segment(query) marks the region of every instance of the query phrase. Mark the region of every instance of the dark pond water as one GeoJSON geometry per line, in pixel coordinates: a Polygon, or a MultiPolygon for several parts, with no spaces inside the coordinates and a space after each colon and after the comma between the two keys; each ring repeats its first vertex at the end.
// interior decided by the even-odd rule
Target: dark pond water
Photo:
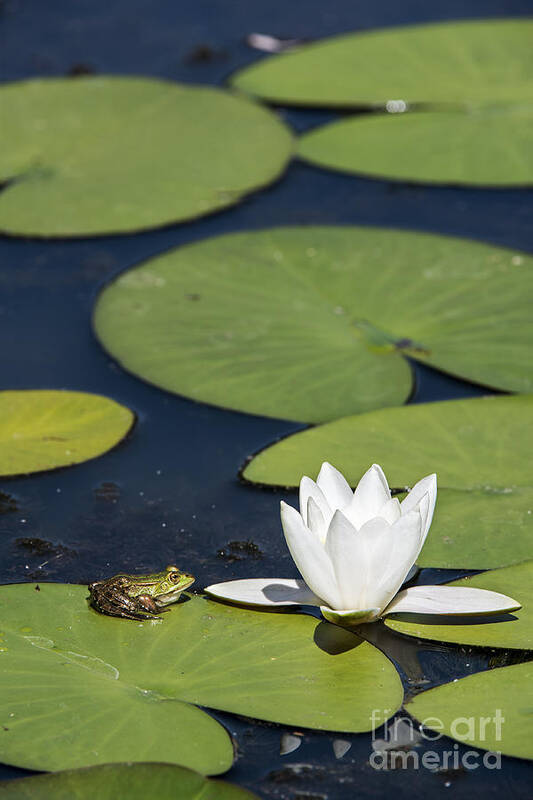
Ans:
{"type": "MultiPolygon", "coordinates": [[[[39,580],[84,582],[122,570],[151,571],[174,561],[196,574],[199,588],[212,581],[257,575],[295,575],[279,528],[278,505],[285,495],[241,486],[235,475],[247,456],[300,426],[281,420],[269,420],[215,409],[164,393],[123,372],[98,346],[90,330],[90,313],[97,291],[115,274],[172,246],[225,232],[282,224],[373,224],[461,235],[533,252],[533,191],[492,191],[421,187],[358,179],[326,172],[295,162],[282,181],[233,209],[200,221],[141,235],[63,242],[0,238],[1,388],[68,388],[107,394],[137,411],[138,423],[130,438],[105,457],[68,470],[0,483],[10,502],[0,495],[0,582],[39,580]],[[257,547],[242,550],[230,543],[252,541],[257,547]],[[31,545],[27,539],[42,539],[45,544],[31,545]]],[[[86,71],[145,74],[198,83],[221,84],[233,70],[263,56],[245,45],[244,37],[254,30],[286,37],[313,38],[344,31],[428,20],[528,14],[532,8],[529,0],[449,0],[357,3],[352,0],[292,0],[71,0],[3,0],[0,4],[0,80],[86,71]]],[[[280,757],[280,736],[289,729],[216,714],[237,739],[239,756],[228,777],[267,798],[359,798],[447,796],[466,797],[478,791],[487,796],[531,797],[532,765],[504,757],[501,770],[454,770],[433,774],[424,769],[375,771],[368,762],[371,751],[370,735],[348,736],[305,732],[299,750],[280,757]],[[353,744],[342,759],[335,759],[332,743],[338,737],[353,744]]],[[[407,641],[377,627],[378,642],[401,666],[409,692],[486,668],[495,654],[407,641]]],[[[417,386],[412,403],[481,394],[479,389],[415,365],[417,386]]],[[[323,121],[325,113],[280,111],[298,131],[323,121]]],[[[0,766],[0,777],[22,776],[26,771],[0,766]]],[[[444,739],[440,748],[452,749],[453,743],[444,739]]],[[[442,570],[430,579],[443,580],[442,570]]]]}

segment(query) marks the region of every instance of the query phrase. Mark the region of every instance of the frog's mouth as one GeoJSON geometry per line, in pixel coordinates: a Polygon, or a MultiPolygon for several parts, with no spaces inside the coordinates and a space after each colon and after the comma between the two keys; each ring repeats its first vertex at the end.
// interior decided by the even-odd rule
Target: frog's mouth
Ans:
{"type": "Polygon", "coordinates": [[[194,578],[192,578],[187,584],[182,586],[178,588],[173,589],[165,594],[162,594],[158,596],[156,601],[158,605],[165,606],[177,602],[182,592],[191,586],[194,582],[194,578]]]}

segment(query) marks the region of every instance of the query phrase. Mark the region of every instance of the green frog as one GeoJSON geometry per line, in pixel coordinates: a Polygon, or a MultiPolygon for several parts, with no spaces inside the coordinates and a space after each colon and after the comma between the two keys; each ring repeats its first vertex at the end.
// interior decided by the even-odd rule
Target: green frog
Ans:
{"type": "Polygon", "coordinates": [[[183,591],[194,583],[194,576],[181,572],[175,565],[169,565],[163,572],[147,575],[137,575],[120,574],[104,580],[94,582],[89,585],[90,598],[89,602],[96,610],[104,614],[138,620],[145,619],[152,619],[164,611],[170,610],[164,607],[177,601],[183,591]]]}

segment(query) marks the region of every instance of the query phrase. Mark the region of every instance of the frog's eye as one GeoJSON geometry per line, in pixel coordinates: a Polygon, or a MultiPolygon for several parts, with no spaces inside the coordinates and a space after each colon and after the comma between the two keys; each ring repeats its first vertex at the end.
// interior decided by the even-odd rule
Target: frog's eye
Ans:
{"type": "Polygon", "coordinates": [[[179,581],[181,573],[178,571],[174,571],[176,572],[171,572],[168,577],[171,582],[176,583],[179,581]]]}

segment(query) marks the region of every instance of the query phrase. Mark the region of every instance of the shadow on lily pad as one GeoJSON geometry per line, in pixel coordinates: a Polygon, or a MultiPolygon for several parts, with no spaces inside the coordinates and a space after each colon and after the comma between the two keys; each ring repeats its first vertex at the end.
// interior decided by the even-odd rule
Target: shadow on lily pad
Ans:
{"type": "Polygon", "coordinates": [[[388,615],[391,620],[416,624],[429,625],[437,625],[441,626],[446,625],[464,626],[490,624],[513,621],[519,619],[514,614],[509,613],[463,616],[456,615],[401,613],[388,615]]]}
{"type": "Polygon", "coordinates": [[[327,622],[321,621],[314,630],[314,640],[316,645],[322,650],[331,655],[338,655],[349,651],[361,645],[365,641],[357,635],[345,629],[327,622]]]}

